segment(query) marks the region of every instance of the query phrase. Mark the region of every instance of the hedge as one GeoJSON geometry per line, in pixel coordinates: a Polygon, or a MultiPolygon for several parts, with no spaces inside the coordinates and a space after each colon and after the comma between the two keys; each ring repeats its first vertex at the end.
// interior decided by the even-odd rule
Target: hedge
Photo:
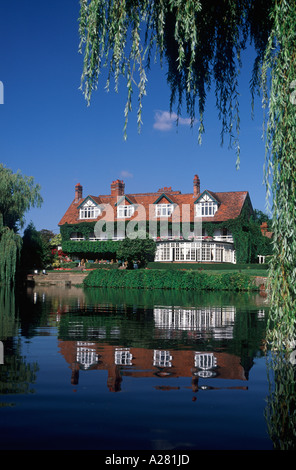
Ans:
{"type": "Polygon", "coordinates": [[[118,241],[109,240],[103,241],[78,241],[80,242],[74,241],[66,241],[68,240],[62,242],[62,250],[68,254],[81,253],[91,253],[96,254],[100,253],[103,254],[112,253],[115,255],[118,248],[118,241]]]}
{"type": "Polygon", "coordinates": [[[213,274],[197,271],[190,271],[148,270],[114,270],[110,271],[102,270],[93,270],[85,279],[83,284],[87,287],[107,287],[112,288],[155,289],[203,290],[220,291],[218,290],[233,291],[242,291],[259,290],[254,284],[251,276],[240,273],[231,273],[213,274]]]}
{"type": "Polygon", "coordinates": [[[155,269],[178,270],[182,269],[191,270],[197,270],[201,271],[205,270],[208,271],[212,270],[219,271],[230,270],[235,271],[255,269],[258,270],[267,271],[270,265],[266,264],[253,263],[247,264],[219,263],[209,263],[211,264],[203,263],[194,263],[160,262],[149,262],[146,266],[150,269],[155,269]]]}

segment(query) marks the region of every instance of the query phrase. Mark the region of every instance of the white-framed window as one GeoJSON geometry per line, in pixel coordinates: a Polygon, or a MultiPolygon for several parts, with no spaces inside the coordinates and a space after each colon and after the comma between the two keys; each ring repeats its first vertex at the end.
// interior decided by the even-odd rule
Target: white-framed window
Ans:
{"type": "Polygon", "coordinates": [[[217,202],[212,200],[206,193],[202,198],[196,205],[196,216],[203,217],[213,217],[218,209],[218,205],[217,202]]]}
{"type": "Polygon", "coordinates": [[[96,219],[101,213],[101,212],[100,208],[95,205],[91,200],[88,200],[80,209],[79,219],[96,219]]]}
{"type": "Polygon", "coordinates": [[[217,360],[213,353],[204,353],[196,352],[195,355],[195,367],[206,370],[211,369],[217,367],[217,360]]]}
{"type": "Polygon", "coordinates": [[[129,348],[116,348],[115,351],[115,364],[118,365],[132,365],[132,360],[133,358],[132,353],[131,353],[129,348]]]}
{"type": "Polygon", "coordinates": [[[174,205],[172,204],[157,204],[155,207],[155,215],[158,217],[167,217],[171,216],[174,209],[174,205]]]}
{"type": "Polygon", "coordinates": [[[153,365],[157,367],[172,367],[172,357],[170,353],[170,351],[156,350],[154,350],[153,361],[153,365]]]}
{"type": "Polygon", "coordinates": [[[133,205],[119,205],[117,208],[117,217],[120,218],[128,218],[132,216],[133,216],[134,212],[135,209],[133,205]]]}

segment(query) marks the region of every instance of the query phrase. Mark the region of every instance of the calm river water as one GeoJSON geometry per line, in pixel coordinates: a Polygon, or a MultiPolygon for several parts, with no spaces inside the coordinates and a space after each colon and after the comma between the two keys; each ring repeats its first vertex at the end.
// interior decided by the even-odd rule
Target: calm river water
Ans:
{"type": "Polygon", "coordinates": [[[47,287],[27,288],[16,296],[4,289],[0,290],[0,338],[4,347],[4,363],[0,365],[0,449],[72,449],[173,451],[181,450],[236,450],[271,450],[277,448],[292,448],[296,442],[287,417],[279,415],[283,399],[287,407],[287,392],[295,389],[295,371],[293,367],[281,377],[289,388],[281,395],[277,391],[275,372],[270,365],[269,355],[264,352],[268,306],[265,299],[258,294],[211,294],[133,291],[47,287]]]}

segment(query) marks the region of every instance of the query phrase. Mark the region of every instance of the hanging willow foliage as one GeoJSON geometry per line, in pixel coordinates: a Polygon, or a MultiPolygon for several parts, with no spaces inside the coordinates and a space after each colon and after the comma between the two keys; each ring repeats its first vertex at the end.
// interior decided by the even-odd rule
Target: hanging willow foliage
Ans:
{"type": "Polygon", "coordinates": [[[11,229],[3,226],[1,213],[0,216],[0,284],[9,284],[14,282],[16,273],[17,263],[19,259],[22,242],[21,237],[17,234],[11,229]]]}
{"type": "Polygon", "coordinates": [[[18,229],[23,227],[25,222],[24,215],[31,207],[40,207],[42,202],[42,198],[40,194],[40,186],[34,183],[33,177],[29,177],[22,175],[20,171],[13,173],[11,169],[7,168],[2,164],[0,164],[0,284],[9,284],[14,283],[22,242],[21,237],[17,234],[18,229]]]}
{"type": "Polygon", "coordinates": [[[231,144],[236,150],[239,164],[239,130],[240,126],[238,81],[241,65],[241,54],[250,40],[256,52],[250,84],[251,97],[253,102],[255,94],[263,91],[263,105],[268,108],[266,128],[266,146],[267,154],[265,172],[267,187],[267,200],[271,192],[273,199],[274,254],[271,268],[270,283],[274,328],[273,333],[281,331],[281,337],[277,343],[288,342],[295,336],[296,242],[295,140],[294,136],[296,109],[294,93],[296,94],[295,45],[296,6],[293,0],[122,0],[80,0],[81,9],[79,26],[80,38],[80,50],[84,55],[84,60],[81,87],[89,104],[93,91],[97,88],[99,76],[105,66],[107,73],[107,90],[113,77],[115,82],[115,90],[118,90],[120,76],[126,80],[127,90],[124,131],[125,135],[129,112],[132,108],[132,98],[134,87],[138,92],[138,125],[140,129],[143,98],[146,94],[147,76],[153,54],[167,65],[167,79],[170,90],[170,111],[176,104],[179,117],[184,104],[192,123],[199,121],[199,141],[204,131],[204,114],[207,95],[212,87],[215,93],[218,115],[221,121],[221,140],[227,132],[231,144]]]}
{"type": "Polygon", "coordinates": [[[242,0],[214,0],[210,2],[203,0],[127,0],[116,1],[93,0],[80,0],[81,9],[79,23],[80,43],[79,50],[84,53],[84,63],[81,84],[86,100],[90,103],[92,92],[97,88],[99,75],[107,68],[106,87],[109,91],[111,77],[114,78],[115,90],[118,91],[120,75],[126,79],[127,91],[127,100],[125,108],[125,137],[129,112],[132,108],[132,98],[134,87],[138,93],[138,126],[141,127],[142,101],[146,94],[147,76],[153,54],[155,59],[159,56],[161,64],[165,60],[168,68],[167,79],[171,90],[170,105],[171,112],[176,102],[178,116],[180,117],[184,99],[192,125],[196,122],[196,106],[199,114],[199,140],[204,132],[204,116],[206,96],[213,80],[215,84],[216,104],[222,124],[222,141],[224,133],[228,133],[239,154],[238,136],[239,128],[238,80],[241,51],[245,48],[248,35],[253,40],[258,54],[254,64],[251,89],[253,93],[258,83],[258,67],[263,54],[268,35],[269,25],[268,17],[270,2],[242,0]]]}
{"type": "Polygon", "coordinates": [[[265,172],[267,188],[272,193],[273,207],[273,255],[270,273],[270,292],[274,326],[271,330],[271,339],[273,343],[289,345],[290,341],[292,348],[296,338],[295,332],[296,318],[296,143],[295,139],[296,119],[296,102],[295,98],[296,78],[296,5],[294,1],[277,1],[272,12],[272,22],[273,26],[266,50],[262,71],[262,81],[265,103],[268,108],[268,117],[266,126],[267,151],[265,172]],[[272,184],[269,183],[272,176],[272,184]]]}

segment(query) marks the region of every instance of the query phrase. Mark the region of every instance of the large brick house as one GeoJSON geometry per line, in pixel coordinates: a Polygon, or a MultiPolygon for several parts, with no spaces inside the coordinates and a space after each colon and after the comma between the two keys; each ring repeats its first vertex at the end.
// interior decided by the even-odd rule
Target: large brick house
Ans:
{"type": "Polygon", "coordinates": [[[69,207],[58,224],[61,228],[67,226],[70,240],[78,243],[86,239],[95,243],[104,243],[105,239],[120,240],[127,236],[127,229],[138,225],[138,229],[143,228],[155,239],[157,247],[154,261],[171,262],[236,262],[235,244],[232,231],[233,223],[245,213],[249,218],[253,210],[248,191],[222,192],[214,192],[206,189],[201,190],[199,177],[195,175],[193,180],[192,191],[186,194],[174,190],[170,187],[164,187],[155,192],[147,193],[126,193],[124,181],[118,180],[111,182],[111,190],[109,195],[91,195],[83,196],[83,188],[79,183],[75,187],[75,196],[69,207]],[[87,224],[93,228],[86,237],[84,232],[79,229],[87,224]],[[114,229],[107,233],[98,229],[105,224],[114,229]]]}

